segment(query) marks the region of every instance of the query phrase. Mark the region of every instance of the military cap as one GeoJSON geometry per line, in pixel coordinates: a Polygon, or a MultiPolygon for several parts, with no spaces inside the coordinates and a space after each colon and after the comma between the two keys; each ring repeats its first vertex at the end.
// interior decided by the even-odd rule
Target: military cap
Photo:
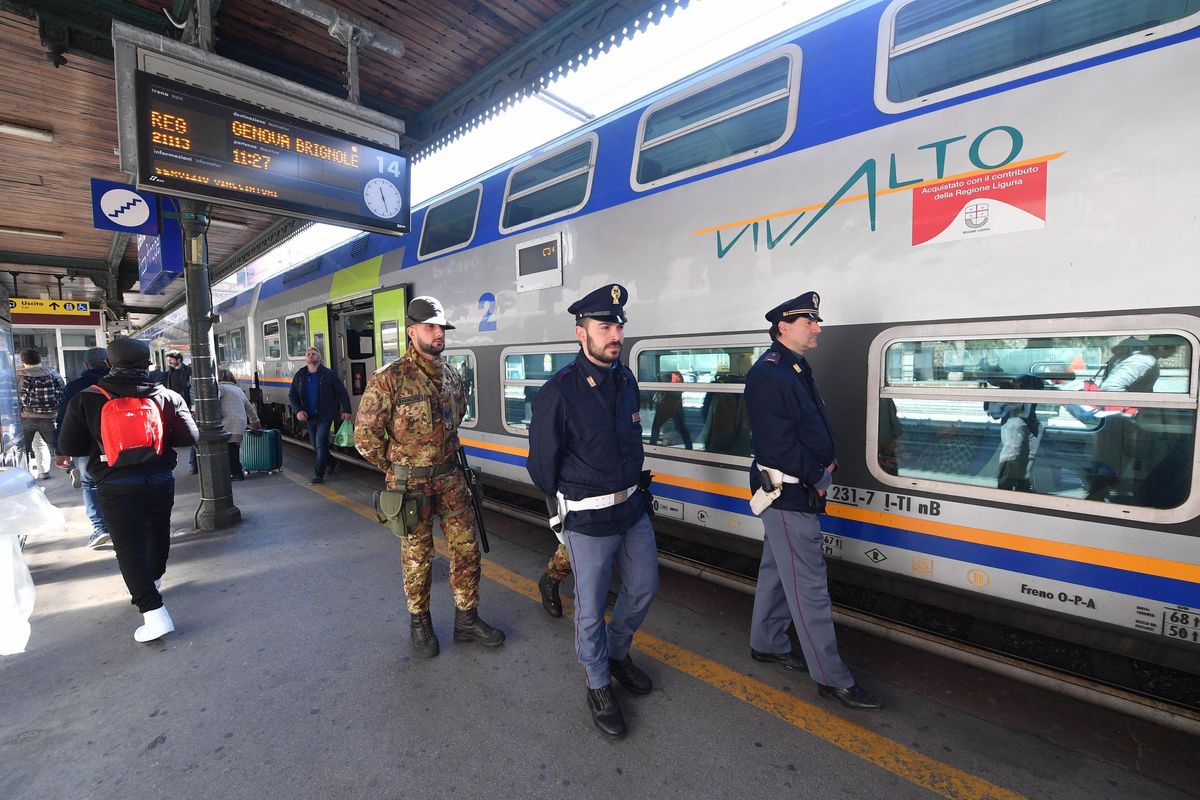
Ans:
{"type": "Polygon", "coordinates": [[[781,322],[791,323],[802,317],[820,322],[824,321],[819,317],[819,310],[820,296],[815,292],[811,291],[789,300],[773,308],[765,314],[766,320],[773,324],[781,322]]]}
{"type": "Polygon", "coordinates": [[[113,367],[129,369],[146,369],[151,362],[149,345],[146,341],[123,337],[114,339],[109,345],[108,350],[109,360],[113,367]]]}
{"type": "Polygon", "coordinates": [[[409,303],[407,311],[407,324],[429,324],[438,325],[447,330],[452,330],[456,328],[448,322],[442,304],[435,298],[431,296],[418,296],[409,303]]]}
{"type": "Polygon", "coordinates": [[[624,308],[629,296],[626,288],[618,284],[608,284],[593,291],[569,306],[568,312],[576,317],[577,323],[585,318],[596,319],[602,321],[623,324],[627,321],[624,308]]]}

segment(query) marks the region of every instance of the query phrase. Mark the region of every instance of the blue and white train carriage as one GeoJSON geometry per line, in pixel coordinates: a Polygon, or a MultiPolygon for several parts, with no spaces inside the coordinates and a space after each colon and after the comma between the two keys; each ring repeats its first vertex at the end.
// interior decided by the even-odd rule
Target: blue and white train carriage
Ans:
{"type": "Polygon", "coordinates": [[[825,525],[828,555],[864,585],[936,601],[982,620],[1006,621],[1196,672],[1200,658],[1200,480],[1196,454],[1200,337],[1200,281],[1195,270],[1197,109],[1186,77],[1200,73],[1200,7],[1192,0],[897,0],[852,3],[740,54],[416,208],[407,237],[365,235],[224,304],[218,338],[222,357],[287,418],[286,388],[309,343],[322,347],[357,399],[370,373],[402,353],[404,301],[418,293],[438,296],[456,325],[448,352],[467,376],[471,399],[464,444],[489,477],[524,483],[531,393],[576,352],[567,305],[596,286],[619,281],[631,290],[626,358],[641,383],[646,459],[656,474],[659,514],[727,537],[762,538],[748,505],[749,436],[742,393],[746,372],[768,343],[762,313],[782,299],[813,288],[821,293],[826,331],[811,358],[838,438],[841,465],[825,525]],[[1121,358],[1141,353],[1141,384],[1109,381],[1121,358]]]}

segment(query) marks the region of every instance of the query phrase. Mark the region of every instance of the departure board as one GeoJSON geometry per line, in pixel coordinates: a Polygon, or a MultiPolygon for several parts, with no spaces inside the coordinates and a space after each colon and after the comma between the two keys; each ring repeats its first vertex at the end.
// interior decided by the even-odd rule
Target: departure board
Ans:
{"type": "Polygon", "coordinates": [[[410,212],[410,162],[407,156],[366,141],[151,74],[137,72],[138,188],[175,195],[394,234],[408,232],[410,212]]]}

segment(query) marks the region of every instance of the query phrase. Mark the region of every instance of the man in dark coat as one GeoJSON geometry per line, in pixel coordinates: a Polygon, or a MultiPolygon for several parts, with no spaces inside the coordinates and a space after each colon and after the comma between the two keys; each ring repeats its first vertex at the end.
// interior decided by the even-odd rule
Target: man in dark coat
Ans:
{"type": "Polygon", "coordinates": [[[144,624],[135,631],[134,640],[147,643],[175,630],[159,591],[169,552],[171,515],[174,499],[174,469],[178,460],[173,448],[194,445],[199,432],[181,395],[161,386],[149,376],[150,352],[146,342],[118,337],[108,347],[112,368],[108,375],[75,396],[68,405],[60,432],[60,451],[69,456],[88,456],[88,471],[96,482],[100,508],[114,545],[118,564],[134,605],[142,612],[144,624]],[[140,416],[141,426],[123,426],[119,438],[124,446],[117,446],[111,431],[115,421],[113,414],[140,416]],[[123,410],[103,414],[107,403],[120,403],[123,410]],[[102,418],[110,429],[109,442],[102,434],[102,418]]]}
{"type": "Polygon", "coordinates": [[[309,483],[316,484],[322,483],[326,472],[332,472],[329,445],[330,425],[340,417],[343,422],[351,417],[351,405],[348,393],[343,383],[334,371],[322,365],[322,352],[316,348],[310,348],[305,352],[306,366],[295,373],[289,394],[290,405],[298,420],[306,424],[310,441],[316,453],[315,474],[309,483]]]}
{"type": "MultiPolygon", "coordinates": [[[[74,457],[60,454],[56,459],[56,464],[63,469],[74,469],[73,477],[79,478],[76,484],[82,489],[85,511],[92,524],[92,531],[87,543],[89,548],[97,548],[109,542],[111,538],[100,510],[96,484],[88,471],[86,457],[74,457]]],[[[58,409],[57,427],[61,429],[68,404],[75,395],[107,376],[110,370],[107,349],[100,347],[89,349],[84,355],[84,370],[80,377],[72,380],[66,384],[58,409]]]]}

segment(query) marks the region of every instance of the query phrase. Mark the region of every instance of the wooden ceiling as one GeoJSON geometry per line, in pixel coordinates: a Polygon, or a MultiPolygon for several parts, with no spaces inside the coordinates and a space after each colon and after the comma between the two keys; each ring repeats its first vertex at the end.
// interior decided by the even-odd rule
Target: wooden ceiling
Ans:
{"type": "MultiPolygon", "coordinates": [[[[180,296],[184,281],[176,280],[165,294],[153,297],[137,294],[136,252],[130,238],[91,228],[90,178],[127,181],[118,164],[113,64],[109,28],[114,18],[178,39],[182,35],[167,16],[183,22],[191,14],[194,0],[0,0],[0,123],[53,132],[53,143],[0,134],[0,228],[61,233],[63,238],[37,238],[0,232],[0,284],[14,294],[11,272],[19,272],[15,294],[25,297],[60,297],[107,303],[112,314],[139,326],[180,296]]],[[[635,26],[664,13],[663,3],[640,0],[325,0],[326,7],[404,42],[403,58],[369,47],[359,49],[360,103],[406,122],[405,149],[415,153],[432,148],[512,95],[535,90],[541,77],[634,32],[635,26]]],[[[346,97],[346,48],[321,25],[270,0],[213,0],[216,53],[330,94],[346,97]]],[[[209,260],[216,274],[290,229],[271,215],[220,206],[212,215],[226,224],[209,229],[209,260]]],[[[665,4],[667,14],[685,2],[671,0],[665,4]]]]}

